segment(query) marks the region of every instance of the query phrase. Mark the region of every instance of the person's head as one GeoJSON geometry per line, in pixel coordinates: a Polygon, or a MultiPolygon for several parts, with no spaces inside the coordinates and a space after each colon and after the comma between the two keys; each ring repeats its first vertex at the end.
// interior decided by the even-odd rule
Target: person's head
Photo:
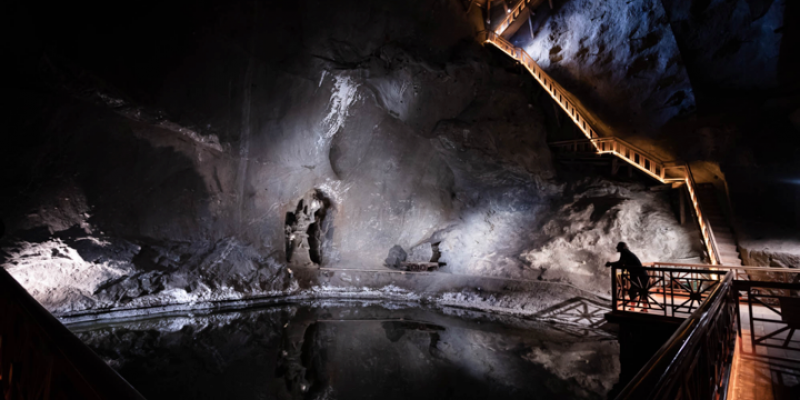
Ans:
{"type": "Polygon", "coordinates": [[[627,250],[628,248],[627,244],[624,242],[619,242],[616,248],[618,252],[620,252],[624,250],[627,250]]]}

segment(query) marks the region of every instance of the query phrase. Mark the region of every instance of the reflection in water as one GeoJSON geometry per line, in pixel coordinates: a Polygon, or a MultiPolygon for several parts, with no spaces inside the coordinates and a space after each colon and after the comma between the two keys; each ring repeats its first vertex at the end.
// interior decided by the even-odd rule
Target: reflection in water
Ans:
{"type": "Polygon", "coordinates": [[[491,397],[553,399],[604,399],[616,382],[620,371],[618,341],[606,332],[592,329],[590,336],[583,329],[580,335],[557,324],[520,320],[452,309],[432,310],[417,306],[369,302],[338,302],[332,303],[299,305],[197,316],[182,316],[97,326],[71,327],[82,339],[149,399],[416,399],[483,399],[491,397]]]}

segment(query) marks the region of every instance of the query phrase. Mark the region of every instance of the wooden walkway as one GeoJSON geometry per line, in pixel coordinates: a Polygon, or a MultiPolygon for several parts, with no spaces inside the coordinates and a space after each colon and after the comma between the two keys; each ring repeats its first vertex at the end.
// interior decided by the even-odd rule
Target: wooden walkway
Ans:
{"type": "MultiPolygon", "coordinates": [[[[760,346],[753,348],[749,323],[745,323],[750,319],[749,311],[745,303],[740,306],[740,317],[742,322],[742,332],[737,341],[727,398],[731,400],[793,400],[800,399],[800,333],[796,333],[787,341],[788,332],[783,332],[764,342],[768,344],[780,346],[786,343],[787,347],[796,348],[797,350],[760,346]]],[[[766,322],[754,321],[754,328],[758,336],[763,336],[780,329],[782,325],[766,322]]],[[[753,306],[753,314],[758,318],[775,318],[775,314],[765,307],[761,306],[753,306]]]]}

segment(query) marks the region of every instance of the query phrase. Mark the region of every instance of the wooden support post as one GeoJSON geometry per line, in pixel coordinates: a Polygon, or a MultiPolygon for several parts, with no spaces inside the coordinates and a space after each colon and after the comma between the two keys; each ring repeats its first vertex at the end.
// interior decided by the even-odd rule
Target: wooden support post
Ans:
{"type": "Polygon", "coordinates": [[[493,0],[486,0],[486,29],[491,29],[491,5],[493,0]]]}
{"type": "Polygon", "coordinates": [[[633,167],[630,165],[628,165],[627,172],[628,178],[632,178],[633,172],[633,167]]]}
{"type": "Polygon", "coordinates": [[[686,197],[685,193],[686,189],[684,187],[680,187],[678,188],[679,192],[679,211],[680,223],[682,226],[685,225],[686,219],[686,209],[685,211],[686,203],[686,197]]]}
{"type": "Polygon", "coordinates": [[[549,2],[549,6],[551,10],[554,8],[553,1],[554,0],[548,0],[549,2]]]}
{"type": "Polygon", "coordinates": [[[529,15],[528,22],[531,40],[534,40],[534,35],[532,23],[532,19],[533,15],[536,15],[533,13],[534,12],[529,10],[529,15]]]}
{"type": "Polygon", "coordinates": [[[559,128],[561,127],[560,115],[560,111],[558,105],[554,102],[553,101],[554,112],[556,121],[559,128]]]}
{"type": "Polygon", "coordinates": [[[612,176],[616,176],[620,166],[619,163],[619,159],[615,157],[612,159],[611,166],[611,172],[612,176]]]}

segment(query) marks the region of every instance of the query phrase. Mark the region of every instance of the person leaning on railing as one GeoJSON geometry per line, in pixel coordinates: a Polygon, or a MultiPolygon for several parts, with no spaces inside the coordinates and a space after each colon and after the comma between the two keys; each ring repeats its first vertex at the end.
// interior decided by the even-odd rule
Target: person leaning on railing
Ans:
{"type": "Polygon", "coordinates": [[[614,267],[624,269],[628,271],[630,276],[630,284],[628,290],[630,302],[643,303],[641,311],[646,313],[649,306],[649,302],[647,292],[649,285],[649,276],[643,267],[641,262],[635,254],[631,252],[626,243],[620,241],[616,248],[620,255],[620,259],[615,262],[606,262],[605,267],[614,267]]]}

